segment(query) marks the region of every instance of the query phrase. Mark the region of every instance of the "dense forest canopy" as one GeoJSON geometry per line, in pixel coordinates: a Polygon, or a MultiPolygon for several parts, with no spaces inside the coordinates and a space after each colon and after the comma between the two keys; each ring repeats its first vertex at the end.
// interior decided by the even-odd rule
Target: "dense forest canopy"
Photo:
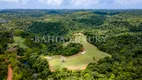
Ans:
{"type": "MultiPolygon", "coordinates": [[[[38,9],[34,10],[26,9],[13,9],[8,10],[0,10],[0,80],[6,80],[7,78],[8,68],[7,70],[8,65],[11,65],[13,72],[13,80],[30,80],[34,79],[43,80],[142,80],[142,73],[141,75],[142,69],[142,10],[83,10],[42,10],[38,9]],[[92,44],[98,48],[98,49],[111,55],[111,57],[106,57],[98,61],[94,58],[94,62],[90,62],[86,69],[80,70],[69,70],[65,68],[51,72],[49,63],[48,63],[47,59],[44,59],[40,56],[59,55],[68,57],[70,56],[77,55],[78,53],[83,51],[84,47],[81,43],[70,43],[65,46],[62,44],[69,42],[68,38],[70,38],[74,33],[79,33],[84,34],[87,38],[92,40],[97,38],[93,36],[102,37],[100,36],[106,36],[105,41],[101,42],[96,41],[90,42],[92,44]],[[44,36],[58,36],[66,38],[64,42],[50,42],[46,43],[44,36]],[[36,42],[35,40],[36,36],[43,41],[36,42]]],[[[57,40],[60,38],[55,38],[52,40],[57,40]]]]}

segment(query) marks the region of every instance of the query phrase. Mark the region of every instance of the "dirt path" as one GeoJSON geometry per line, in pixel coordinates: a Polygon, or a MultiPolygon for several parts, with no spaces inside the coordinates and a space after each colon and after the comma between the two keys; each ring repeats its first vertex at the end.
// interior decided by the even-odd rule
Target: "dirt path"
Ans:
{"type": "Polygon", "coordinates": [[[13,71],[11,65],[9,63],[8,68],[8,73],[7,80],[12,80],[13,71]]]}

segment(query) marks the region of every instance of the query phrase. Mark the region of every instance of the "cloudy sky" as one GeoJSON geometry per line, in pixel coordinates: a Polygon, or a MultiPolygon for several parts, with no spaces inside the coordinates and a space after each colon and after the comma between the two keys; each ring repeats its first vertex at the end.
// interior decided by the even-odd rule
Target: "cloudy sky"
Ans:
{"type": "Polygon", "coordinates": [[[142,0],[0,0],[0,9],[142,9],[142,0]]]}

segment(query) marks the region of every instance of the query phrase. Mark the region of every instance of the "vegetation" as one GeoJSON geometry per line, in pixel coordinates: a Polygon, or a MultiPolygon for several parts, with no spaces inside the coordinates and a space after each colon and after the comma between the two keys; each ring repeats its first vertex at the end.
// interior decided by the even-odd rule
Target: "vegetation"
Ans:
{"type": "Polygon", "coordinates": [[[41,56],[44,58],[48,60],[49,61],[50,69],[53,71],[58,70],[56,69],[62,70],[60,69],[66,68],[70,70],[80,70],[85,69],[90,62],[96,62],[103,58],[109,56],[107,57],[111,57],[110,55],[99,50],[94,46],[91,44],[87,42],[86,41],[85,36],[83,35],[80,36],[79,32],[78,34],[73,35],[75,36],[75,39],[69,42],[72,42],[70,43],[68,43],[67,47],[65,47],[66,49],[61,51],[63,52],[62,54],[63,56],[58,55],[52,56],[41,56]],[[75,52],[79,54],[74,55],[70,53],[72,53],[71,51],[75,51],[74,52],[76,51],[78,52],[75,52]],[[80,43],[83,47],[80,48],[82,49],[76,47],[80,46],[80,43]],[[73,55],[71,56],[64,57],[67,55],[73,55]],[[79,40],[79,39],[81,40],[77,42],[75,40],[79,40]],[[62,63],[62,57],[64,61],[62,63]],[[79,49],[81,50],[77,51],[78,48],[79,49]],[[71,43],[73,42],[75,42],[77,43],[71,43]],[[79,45],[74,45],[77,44],[79,45]],[[76,48],[76,50],[74,49],[75,48],[76,48]],[[69,51],[66,50],[71,50],[69,51]],[[51,58],[53,59],[50,59],[51,58]]]}
{"type": "Polygon", "coordinates": [[[0,80],[7,80],[8,65],[11,65],[13,72],[13,80],[31,80],[35,79],[40,80],[141,80],[142,78],[142,44],[142,10],[40,10],[0,10],[0,80]],[[78,38],[74,36],[81,34],[85,36],[86,43],[82,40],[76,43],[74,41],[70,41],[70,37],[71,39],[78,38]],[[55,42],[50,41],[46,43],[46,39],[48,39],[48,36],[57,36],[58,38],[53,39],[55,42]],[[61,37],[65,38],[63,41],[59,38],[61,37]],[[85,55],[80,53],[86,51],[85,55]],[[38,36],[38,41],[36,40],[36,36],[38,36]],[[45,36],[46,38],[42,37],[45,36]]]}
{"type": "Polygon", "coordinates": [[[60,22],[47,22],[49,23],[41,22],[34,22],[30,27],[29,25],[29,29],[31,32],[39,34],[40,33],[44,35],[60,35],[67,34],[67,30],[68,31],[60,22]]]}

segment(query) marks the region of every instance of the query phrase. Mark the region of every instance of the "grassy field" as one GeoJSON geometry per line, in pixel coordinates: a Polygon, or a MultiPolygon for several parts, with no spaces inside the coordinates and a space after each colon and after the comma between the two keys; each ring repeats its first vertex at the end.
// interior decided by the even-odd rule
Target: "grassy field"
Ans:
{"type": "Polygon", "coordinates": [[[68,57],[63,57],[65,58],[65,62],[62,62],[61,59],[61,55],[49,56],[41,56],[45,58],[49,61],[49,65],[52,72],[53,71],[54,71],[58,69],[66,68],[70,70],[81,70],[86,68],[89,63],[94,62],[93,56],[94,57],[96,62],[100,59],[105,57],[108,56],[112,56],[108,54],[97,49],[97,47],[95,47],[95,46],[91,44],[86,41],[86,36],[82,35],[84,34],[79,33],[77,34],[72,35],[75,37],[72,41],[71,41],[67,43],[64,44],[67,44],[71,42],[79,43],[83,44],[84,47],[86,51],[85,54],[78,53],[78,54],[68,57]],[[53,58],[51,59],[49,60],[49,58],[53,58]]]}
{"type": "Polygon", "coordinates": [[[20,37],[14,36],[14,43],[9,45],[9,47],[16,45],[18,45],[22,48],[26,48],[28,47],[24,44],[24,40],[26,40],[20,37]]]}

